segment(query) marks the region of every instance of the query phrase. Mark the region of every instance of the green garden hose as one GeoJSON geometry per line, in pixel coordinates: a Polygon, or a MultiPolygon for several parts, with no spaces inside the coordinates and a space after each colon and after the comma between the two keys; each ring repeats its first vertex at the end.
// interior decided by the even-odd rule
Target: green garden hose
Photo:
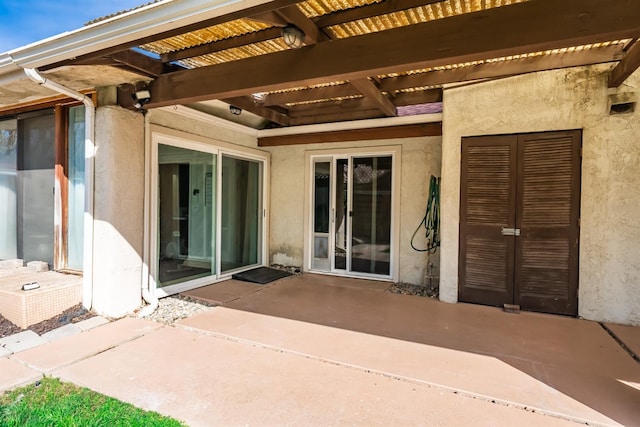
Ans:
{"type": "Polygon", "coordinates": [[[414,250],[421,252],[425,252],[434,253],[440,245],[440,237],[439,233],[440,221],[440,179],[432,175],[430,181],[428,200],[425,215],[415,231],[411,239],[411,245],[414,250]],[[425,237],[427,241],[427,247],[423,249],[417,248],[414,244],[414,239],[421,227],[425,227],[425,237]]]}

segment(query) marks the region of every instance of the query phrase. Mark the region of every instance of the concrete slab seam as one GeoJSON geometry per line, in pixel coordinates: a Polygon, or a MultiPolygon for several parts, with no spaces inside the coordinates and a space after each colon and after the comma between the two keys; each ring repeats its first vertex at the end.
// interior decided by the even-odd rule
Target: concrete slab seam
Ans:
{"type": "Polygon", "coordinates": [[[241,344],[249,345],[255,347],[284,354],[288,354],[323,363],[355,370],[370,374],[381,376],[385,378],[422,386],[489,403],[521,410],[580,424],[598,427],[608,427],[608,424],[602,424],[595,421],[556,412],[503,399],[499,399],[489,396],[465,390],[461,390],[437,383],[421,380],[392,373],[336,360],[323,358],[309,354],[286,349],[254,341],[184,325],[172,325],[178,327],[190,332],[241,344]]]}
{"type": "Polygon", "coordinates": [[[617,344],[631,357],[637,362],[640,363],[640,357],[633,352],[624,342],[623,340],[618,337],[615,333],[602,322],[599,322],[599,324],[617,344]]]}
{"type": "Polygon", "coordinates": [[[147,335],[147,333],[153,332],[162,329],[162,327],[154,329],[141,333],[141,334],[118,342],[114,344],[109,347],[71,362],[57,367],[53,369],[45,371],[40,371],[46,373],[50,373],[56,370],[65,368],[67,367],[85,360],[91,357],[94,357],[114,349],[121,345],[135,341],[147,335]]]}
{"type": "Polygon", "coordinates": [[[25,362],[19,359],[16,359],[12,356],[16,355],[17,356],[16,352],[8,358],[23,365],[31,369],[35,370],[44,374],[49,374],[56,370],[68,367],[75,364],[83,361],[90,358],[101,354],[109,351],[123,344],[129,343],[141,338],[150,332],[156,331],[162,329],[161,327],[144,332],[141,334],[115,343],[107,348],[103,349],[99,351],[88,354],[76,360],[70,361],[70,362],[56,367],[52,369],[42,369],[25,362]]]}

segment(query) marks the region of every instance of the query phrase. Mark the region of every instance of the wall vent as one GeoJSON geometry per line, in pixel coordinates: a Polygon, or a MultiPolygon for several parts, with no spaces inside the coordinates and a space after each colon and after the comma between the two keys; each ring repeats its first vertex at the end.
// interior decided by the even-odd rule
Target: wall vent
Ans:
{"type": "Polygon", "coordinates": [[[623,103],[611,104],[609,114],[612,115],[626,114],[633,113],[635,110],[636,103],[634,102],[625,102],[627,103],[623,103]]]}

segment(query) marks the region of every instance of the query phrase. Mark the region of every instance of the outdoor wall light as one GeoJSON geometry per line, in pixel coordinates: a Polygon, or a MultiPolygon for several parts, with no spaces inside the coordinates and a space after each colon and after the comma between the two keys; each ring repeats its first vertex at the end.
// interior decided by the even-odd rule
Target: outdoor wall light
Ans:
{"type": "Polygon", "coordinates": [[[229,109],[231,114],[236,115],[240,115],[242,111],[242,109],[238,107],[231,105],[230,104],[229,109]]]}
{"type": "Polygon", "coordinates": [[[258,103],[263,103],[267,94],[264,92],[260,92],[256,93],[253,93],[252,96],[255,102],[258,103]]]}
{"type": "Polygon", "coordinates": [[[305,33],[300,29],[294,25],[290,24],[282,28],[282,37],[284,42],[288,47],[293,48],[299,48],[303,45],[305,37],[305,33]]]}
{"type": "Polygon", "coordinates": [[[151,98],[151,94],[149,90],[145,89],[141,90],[137,90],[131,95],[134,102],[134,107],[137,109],[141,109],[145,104],[149,102],[151,98]]]}

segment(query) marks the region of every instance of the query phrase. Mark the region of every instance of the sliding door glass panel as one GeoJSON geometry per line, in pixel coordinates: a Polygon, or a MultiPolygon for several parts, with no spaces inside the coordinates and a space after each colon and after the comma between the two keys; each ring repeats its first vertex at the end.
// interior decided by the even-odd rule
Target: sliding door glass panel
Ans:
{"type": "Polygon", "coordinates": [[[222,155],[221,244],[221,273],[247,266],[257,264],[261,261],[259,255],[261,228],[262,199],[261,184],[262,162],[236,158],[222,155]]]}
{"type": "Polygon", "coordinates": [[[349,174],[349,164],[348,159],[338,159],[336,162],[335,187],[335,232],[334,261],[334,268],[337,270],[345,270],[347,269],[348,231],[348,192],[349,184],[348,180],[349,174]]]}
{"type": "Polygon", "coordinates": [[[18,257],[27,261],[37,260],[47,262],[51,267],[53,263],[54,241],[54,175],[55,153],[55,117],[52,110],[25,115],[18,118],[18,163],[17,184],[19,197],[17,205],[18,219],[17,229],[18,257]]]}
{"type": "Polygon", "coordinates": [[[329,271],[331,268],[329,255],[330,217],[330,191],[331,193],[330,180],[331,162],[314,162],[314,177],[313,198],[314,196],[313,213],[313,255],[312,268],[318,270],[329,271]]]}
{"type": "Polygon", "coordinates": [[[353,158],[353,168],[352,233],[351,258],[351,271],[365,273],[384,275],[390,275],[391,229],[391,223],[392,157],[379,157],[353,158]]]}
{"type": "Polygon", "coordinates": [[[215,274],[215,258],[213,248],[215,244],[215,186],[216,156],[212,154],[161,144],[158,146],[159,196],[159,248],[158,282],[160,287],[171,285],[215,274]]]}
{"type": "Polygon", "coordinates": [[[5,259],[13,259],[17,258],[17,144],[17,120],[5,120],[0,122],[0,260],[5,259]]]}
{"type": "Polygon", "coordinates": [[[68,200],[67,249],[67,267],[76,270],[82,270],[83,266],[84,209],[85,177],[85,129],[84,114],[86,109],[82,106],[69,108],[68,123],[68,154],[67,165],[68,187],[68,200]]]}

